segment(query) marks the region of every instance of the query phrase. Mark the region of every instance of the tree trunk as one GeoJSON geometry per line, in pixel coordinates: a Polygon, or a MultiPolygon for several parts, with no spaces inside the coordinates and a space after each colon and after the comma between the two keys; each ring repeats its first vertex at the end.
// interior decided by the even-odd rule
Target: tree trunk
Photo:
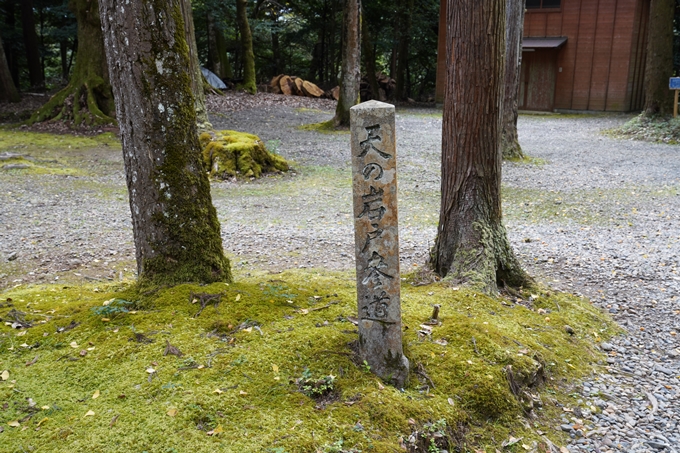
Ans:
{"type": "Polygon", "coordinates": [[[376,65],[376,58],[372,39],[372,35],[369,28],[368,23],[364,21],[362,24],[361,36],[362,46],[362,51],[364,58],[366,71],[371,93],[371,99],[380,100],[379,87],[376,75],[377,70],[376,65]]]}
{"type": "Polygon", "coordinates": [[[190,73],[196,113],[197,123],[199,131],[212,129],[212,125],[209,121],[206,104],[203,77],[200,66],[195,36],[193,17],[190,0],[179,0],[182,15],[186,42],[188,46],[189,56],[189,64],[188,68],[190,73]]]}
{"type": "Polygon", "coordinates": [[[672,92],[668,87],[668,80],[673,74],[673,24],[675,4],[675,0],[651,0],[649,22],[646,64],[645,69],[645,103],[644,112],[645,116],[662,115],[667,115],[673,112],[672,92]]]}
{"type": "Polygon", "coordinates": [[[207,65],[210,70],[220,77],[223,77],[220,70],[219,59],[217,52],[217,43],[216,32],[214,23],[214,19],[212,14],[208,13],[206,22],[208,43],[208,60],[207,65]]]}
{"type": "Polygon", "coordinates": [[[340,85],[340,94],[336,109],[335,116],[333,120],[335,127],[349,127],[350,115],[349,109],[359,102],[360,90],[361,35],[360,31],[361,27],[361,4],[360,0],[346,0],[343,11],[343,24],[342,67],[340,85]]]}
{"type": "MultiPolygon", "coordinates": [[[[6,42],[7,48],[4,50],[14,85],[20,90],[18,55],[18,53],[11,42],[6,42]]],[[[10,33],[14,35],[16,31],[15,6],[15,0],[4,0],[5,20],[5,25],[10,33]]]]}
{"type": "Polygon", "coordinates": [[[501,146],[503,159],[523,159],[524,155],[518,140],[517,126],[518,114],[518,104],[521,58],[521,52],[525,4],[525,0],[507,0],[506,21],[506,47],[504,97],[502,124],[501,146]]]}
{"type": "Polygon", "coordinates": [[[442,277],[449,275],[453,281],[470,284],[492,294],[500,283],[518,286],[530,281],[512,252],[501,217],[501,154],[499,145],[504,71],[505,33],[505,3],[494,0],[448,0],[447,21],[447,71],[443,117],[441,206],[437,236],[430,258],[432,269],[442,277]]]}
{"type": "Polygon", "coordinates": [[[224,36],[224,32],[218,28],[214,28],[214,30],[216,41],[216,46],[217,54],[219,61],[219,73],[221,78],[229,80],[233,79],[233,74],[228,55],[227,50],[227,42],[224,36]]]}
{"type": "Polygon", "coordinates": [[[75,65],[69,84],[62,90],[56,94],[28,120],[29,124],[50,120],[68,120],[75,126],[87,125],[92,126],[115,123],[114,114],[115,108],[110,85],[101,27],[98,11],[97,0],[71,0],[68,4],[76,16],[78,27],[78,48],[75,65]]]}
{"type": "Polygon", "coordinates": [[[15,103],[20,101],[21,99],[12,79],[5,54],[2,42],[0,38],[0,100],[7,101],[15,103]]]}
{"type": "Polygon", "coordinates": [[[414,7],[413,0],[400,0],[399,10],[398,11],[399,17],[398,22],[399,26],[398,37],[398,51],[396,63],[396,96],[398,100],[405,100],[408,98],[407,81],[408,83],[407,71],[409,52],[409,44],[411,32],[411,17],[414,7]]]}
{"type": "Polygon", "coordinates": [[[255,66],[253,49],[252,36],[247,16],[247,0],[236,0],[238,25],[241,37],[241,43],[243,59],[243,83],[239,88],[249,93],[253,94],[257,93],[255,66]]]}
{"type": "Polygon", "coordinates": [[[120,128],[132,218],[138,270],[140,281],[153,284],[175,284],[186,282],[231,281],[230,265],[223,253],[219,222],[211,200],[210,187],[200,155],[191,75],[187,70],[192,65],[182,16],[183,0],[144,0],[129,2],[118,0],[99,0],[111,78],[120,128]]]}
{"type": "Polygon", "coordinates": [[[44,88],[45,83],[43,70],[40,58],[40,52],[38,38],[35,28],[35,22],[33,12],[33,0],[21,0],[21,17],[26,56],[28,65],[31,88],[37,89],[44,88]]]}

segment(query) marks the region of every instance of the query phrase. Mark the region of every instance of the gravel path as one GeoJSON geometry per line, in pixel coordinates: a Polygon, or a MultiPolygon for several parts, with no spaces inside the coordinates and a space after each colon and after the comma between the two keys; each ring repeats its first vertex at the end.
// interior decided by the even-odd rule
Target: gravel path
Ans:
{"type": "MultiPolygon", "coordinates": [[[[522,116],[519,123],[520,141],[535,163],[504,165],[504,208],[509,237],[519,257],[533,275],[555,288],[587,296],[609,312],[629,333],[600,346],[610,354],[602,371],[577,389],[581,396],[573,400],[574,413],[566,413],[560,427],[573,437],[570,452],[680,452],[680,353],[676,332],[680,331],[680,275],[680,147],[610,139],[599,132],[623,123],[629,116],[522,116]]],[[[242,183],[225,182],[213,183],[213,196],[222,224],[225,246],[238,273],[267,269],[274,272],[287,268],[353,269],[353,258],[349,151],[347,133],[324,134],[296,129],[298,125],[328,120],[332,112],[267,103],[235,113],[225,110],[212,116],[215,127],[252,131],[295,164],[295,174],[242,183]]],[[[27,177],[15,172],[0,172],[0,289],[29,282],[105,280],[134,277],[133,248],[120,151],[101,147],[92,152],[30,148],[12,150],[80,169],[76,176],[38,175],[27,177]]],[[[400,110],[397,116],[400,196],[399,200],[402,270],[422,264],[434,237],[438,213],[439,165],[441,118],[435,110],[400,110]]]]}

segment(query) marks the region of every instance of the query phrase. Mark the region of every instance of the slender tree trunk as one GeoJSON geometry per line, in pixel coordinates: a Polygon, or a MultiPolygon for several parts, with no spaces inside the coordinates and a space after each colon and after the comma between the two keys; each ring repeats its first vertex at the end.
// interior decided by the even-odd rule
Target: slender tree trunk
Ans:
{"type": "MultiPolygon", "coordinates": [[[[15,48],[10,44],[12,43],[7,41],[5,51],[6,57],[14,85],[19,89],[20,85],[19,74],[20,70],[18,62],[18,53],[15,48]]],[[[14,34],[16,30],[15,7],[15,0],[4,0],[5,20],[5,25],[10,32],[14,34]]]]}
{"type": "Polygon", "coordinates": [[[216,45],[217,55],[219,59],[219,65],[220,77],[230,80],[233,79],[233,74],[228,55],[227,48],[227,42],[224,36],[224,32],[220,28],[215,28],[214,31],[216,39],[216,45]]]}
{"type": "Polygon", "coordinates": [[[182,14],[183,0],[143,0],[130,2],[125,0],[100,0],[100,8],[112,83],[120,126],[131,211],[138,269],[140,280],[154,284],[175,284],[183,282],[231,281],[230,265],[223,253],[219,222],[211,200],[210,186],[201,161],[191,74],[186,69],[192,67],[182,14]]]}
{"type": "Polygon", "coordinates": [[[361,33],[361,4],[360,0],[346,0],[343,12],[343,47],[342,68],[340,84],[340,94],[333,123],[337,127],[349,127],[350,115],[349,109],[359,102],[360,91],[361,33]]]}
{"type": "Polygon", "coordinates": [[[503,113],[501,142],[502,156],[507,159],[523,159],[524,155],[518,140],[517,126],[518,114],[518,104],[521,58],[522,37],[525,6],[525,0],[507,0],[506,21],[506,57],[503,113]]]}
{"type": "Polygon", "coordinates": [[[223,77],[220,66],[219,61],[219,57],[217,53],[217,43],[216,32],[214,23],[214,19],[211,13],[207,13],[207,21],[206,28],[207,26],[208,48],[208,60],[207,65],[210,70],[220,77],[223,77]]]}
{"type": "Polygon", "coordinates": [[[12,79],[5,54],[2,42],[0,38],[0,100],[4,100],[15,103],[20,101],[21,99],[12,79]]]}
{"type": "Polygon", "coordinates": [[[379,87],[376,75],[377,70],[376,65],[376,59],[371,32],[368,23],[364,21],[362,24],[361,36],[362,48],[367,76],[371,92],[371,99],[380,100],[379,87]]]}
{"type": "Polygon", "coordinates": [[[400,0],[398,12],[399,16],[398,25],[399,23],[398,38],[398,55],[396,61],[396,96],[398,100],[406,100],[408,97],[407,83],[408,84],[407,72],[409,52],[409,44],[411,32],[411,15],[413,14],[414,4],[414,0],[400,0]]]}
{"type": "Polygon", "coordinates": [[[31,88],[44,88],[44,75],[40,59],[40,52],[38,38],[35,27],[35,22],[33,12],[33,0],[21,0],[21,11],[22,27],[27,61],[28,65],[31,88]]]}
{"type": "Polygon", "coordinates": [[[61,64],[62,80],[68,81],[68,42],[65,40],[61,40],[59,44],[60,52],[60,60],[61,64]]]}
{"type": "Polygon", "coordinates": [[[448,0],[447,23],[447,71],[443,120],[442,157],[442,197],[437,238],[431,254],[431,266],[442,277],[449,275],[453,281],[470,283],[492,294],[500,283],[516,286],[529,282],[529,278],[521,268],[511,249],[501,217],[501,154],[499,144],[501,123],[505,43],[505,2],[494,0],[448,0]]]}
{"type": "Polygon", "coordinates": [[[647,56],[645,70],[645,101],[644,114],[648,116],[657,115],[667,115],[673,112],[672,99],[672,93],[668,86],[668,80],[673,74],[673,24],[675,5],[675,0],[651,0],[647,49],[647,56]]]}
{"type": "Polygon", "coordinates": [[[115,109],[109,78],[105,53],[97,0],[70,0],[69,5],[76,16],[78,27],[78,48],[74,70],[68,86],[56,94],[28,120],[29,124],[50,120],[69,120],[75,126],[85,125],[92,126],[115,123],[114,115],[115,109]]]}
{"type": "Polygon", "coordinates": [[[252,36],[247,16],[247,0],[236,0],[238,25],[241,37],[241,43],[243,59],[243,83],[239,88],[254,95],[257,91],[254,55],[253,50],[252,36]]]}
{"type": "Polygon", "coordinates": [[[189,65],[188,67],[191,78],[197,121],[199,131],[212,129],[212,125],[209,121],[206,104],[204,88],[204,81],[199,62],[191,6],[190,0],[179,0],[183,21],[186,42],[188,46],[189,56],[189,65]]]}

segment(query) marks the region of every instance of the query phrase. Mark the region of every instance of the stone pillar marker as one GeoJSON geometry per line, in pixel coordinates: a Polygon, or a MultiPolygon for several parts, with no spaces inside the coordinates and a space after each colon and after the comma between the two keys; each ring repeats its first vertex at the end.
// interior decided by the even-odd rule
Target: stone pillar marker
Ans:
{"type": "Polygon", "coordinates": [[[403,387],[408,383],[409,362],[403,353],[400,294],[399,246],[398,237],[396,153],[395,128],[395,109],[393,105],[375,101],[368,101],[350,108],[350,123],[351,137],[357,292],[359,326],[359,358],[368,364],[376,375],[398,387],[403,387]]]}

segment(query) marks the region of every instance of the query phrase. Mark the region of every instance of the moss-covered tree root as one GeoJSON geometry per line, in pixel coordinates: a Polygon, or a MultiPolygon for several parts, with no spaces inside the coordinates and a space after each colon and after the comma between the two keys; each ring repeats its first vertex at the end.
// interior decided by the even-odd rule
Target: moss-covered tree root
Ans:
{"type": "Polygon", "coordinates": [[[203,154],[204,163],[209,170],[211,176],[222,179],[239,176],[259,178],[262,174],[287,171],[289,166],[285,159],[268,151],[260,138],[252,134],[228,130],[203,132],[199,138],[203,154]]]}

